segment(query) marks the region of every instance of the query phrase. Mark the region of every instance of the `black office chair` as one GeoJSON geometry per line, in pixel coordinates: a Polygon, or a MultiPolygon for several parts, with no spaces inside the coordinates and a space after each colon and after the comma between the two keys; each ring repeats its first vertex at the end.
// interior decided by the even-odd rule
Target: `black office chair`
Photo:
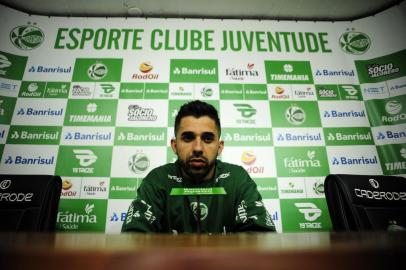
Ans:
{"type": "Polygon", "coordinates": [[[56,223],[56,219],[62,186],[62,182],[60,176],[42,175],[0,175],[0,231],[28,231],[47,232],[55,230],[56,223]]]}
{"type": "Polygon", "coordinates": [[[324,185],[326,199],[334,231],[350,231],[373,230],[405,230],[406,226],[406,179],[402,177],[387,176],[355,175],[333,174],[326,177],[324,185]]]}

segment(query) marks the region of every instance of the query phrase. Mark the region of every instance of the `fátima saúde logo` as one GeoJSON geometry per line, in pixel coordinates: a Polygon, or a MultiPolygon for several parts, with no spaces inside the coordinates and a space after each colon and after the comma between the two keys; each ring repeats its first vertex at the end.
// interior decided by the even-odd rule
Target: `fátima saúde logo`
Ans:
{"type": "Polygon", "coordinates": [[[36,48],[40,46],[43,42],[45,38],[44,34],[41,29],[35,26],[30,25],[26,25],[24,26],[19,26],[12,29],[10,33],[10,40],[13,45],[18,48],[22,50],[31,50],[36,48]]]}
{"type": "Polygon", "coordinates": [[[353,31],[349,31],[343,34],[342,34],[339,40],[340,45],[344,52],[351,54],[357,55],[364,54],[369,48],[371,44],[371,40],[368,35],[365,34],[360,32],[353,31]]]}

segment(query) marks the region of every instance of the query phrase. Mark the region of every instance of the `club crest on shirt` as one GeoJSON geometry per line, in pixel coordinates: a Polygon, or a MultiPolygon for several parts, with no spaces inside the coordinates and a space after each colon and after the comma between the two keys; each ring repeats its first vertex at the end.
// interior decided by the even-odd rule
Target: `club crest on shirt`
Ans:
{"type": "MultiPolygon", "coordinates": [[[[200,220],[202,221],[207,217],[208,213],[208,209],[207,205],[201,202],[200,203],[200,220]]],[[[191,208],[194,216],[197,221],[198,215],[197,211],[198,207],[198,203],[196,202],[191,202],[190,205],[191,208]]]]}

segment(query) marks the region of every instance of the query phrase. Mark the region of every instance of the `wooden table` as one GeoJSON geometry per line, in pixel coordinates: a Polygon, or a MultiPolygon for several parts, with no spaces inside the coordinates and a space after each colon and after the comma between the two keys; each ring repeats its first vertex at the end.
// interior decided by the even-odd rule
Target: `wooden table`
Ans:
{"type": "Polygon", "coordinates": [[[139,270],[152,269],[225,270],[230,269],[235,270],[244,269],[253,270],[272,269],[331,270],[368,269],[397,269],[402,270],[406,269],[406,232],[325,233],[287,233],[283,234],[271,233],[236,234],[224,235],[168,235],[124,234],[113,235],[85,233],[60,233],[52,234],[30,233],[0,233],[0,269],[48,270],[83,269],[87,270],[100,269],[111,269],[120,270],[135,269],[139,270]]]}

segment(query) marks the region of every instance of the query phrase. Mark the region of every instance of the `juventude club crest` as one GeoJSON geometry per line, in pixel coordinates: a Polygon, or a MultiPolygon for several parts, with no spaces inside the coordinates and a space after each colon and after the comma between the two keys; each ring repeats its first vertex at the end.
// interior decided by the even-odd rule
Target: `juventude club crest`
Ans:
{"type": "Polygon", "coordinates": [[[26,25],[24,26],[18,26],[11,30],[10,35],[10,40],[13,45],[18,48],[22,50],[31,50],[36,48],[40,46],[43,42],[45,38],[44,34],[41,29],[35,26],[30,25],[26,25]]]}
{"type": "Polygon", "coordinates": [[[349,54],[360,55],[360,54],[364,54],[369,48],[371,44],[371,40],[368,35],[364,34],[364,33],[352,31],[345,32],[347,33],[342,34],[340,38],[339,39],[339,43],[343,51],[349,54]]]}

